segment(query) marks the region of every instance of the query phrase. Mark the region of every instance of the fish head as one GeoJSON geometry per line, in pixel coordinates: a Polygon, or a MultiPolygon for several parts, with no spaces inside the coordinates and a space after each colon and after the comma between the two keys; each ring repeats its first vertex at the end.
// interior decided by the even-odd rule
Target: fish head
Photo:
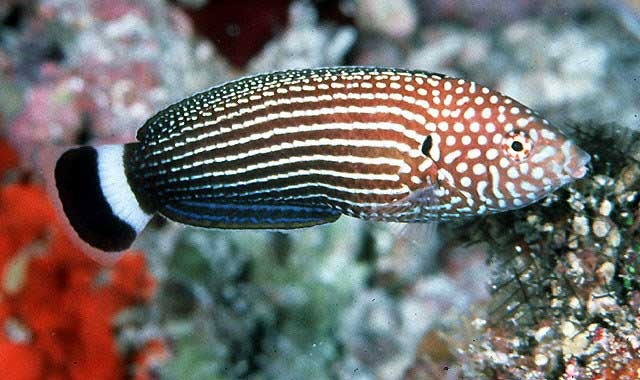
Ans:
{"type": "Polygon", "coordinates": [[[456,211],[460,214],[479,214],[499,212],[523,207],[540,200],[559,187],[586,175],[590,156],[559,130],[524,106],[510,99],[506,103],[510,108],[497,106],[492,111],[497,117],[460,120],[436,139],[439,143],[439,152],[434,162],[437,167],[437,176],[439,185],[453,196],[449,198],[454,205],[452,212],[456,211]]]}

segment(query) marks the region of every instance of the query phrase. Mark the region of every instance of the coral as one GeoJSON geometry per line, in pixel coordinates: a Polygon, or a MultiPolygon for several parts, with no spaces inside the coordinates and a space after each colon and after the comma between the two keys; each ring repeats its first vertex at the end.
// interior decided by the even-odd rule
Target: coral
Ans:
{"type": "MultiPolygon", "coordinates": [[[[0,185],[0,295],[0,355],[3,359],[0,365],[0,377],[8,379],[81,378],[107,379],[124,378],[128,365],[116,344],[113,330],[115,317],[124,310],[133,307],[140,307],[150,300],[154,292],[155,281],[147,270],[143,252],[129,251],[112,267],[104,267],[91,259],[67,238],[46,192],[38,186],[30,183],[10,183],[0,185]]],[[[0,156],[14,156],[6,142],[0,139],[0,156]]],[[[141,363],[147,366],[140,369],[141,375],[149,365],[143,347],[138,353],[141,363]]]]}
{"type": "MultiPolygon", "coordinates": [[[[93,142],[122,142],[134,139],[135,132],[154,111],[229,76],[227,67],[221,60],[215,59],[215,50],[209,42],[192,41],[193,33],[190,23],[185,14],[175,7],[157,7],[149,2],[109,1],[86,1],[43,1],[34,6],[20,33],[9,33],[0,47],[0,59],[6,56],[6,78],[10,84],[25,89],[21,107],[16,115],[11,115],[6,126],[6,133],[12,142],[17,147],[25,165],[36,168],[40,165],[38,153],[51,143],[65,145],[93,142]],[[53,58],[47,53],[51,48],[57,52],[53,58]]],[[[16,109],[8,102],[3,102],[3,109],[16,109]]]]}
{"type": "Polygon", "coordinates": [[[280,69],[331,66],[340,64],[355,41],[356,37],[356,30],[349,26],[337,26],[319,22],[317,10],[305,1],[293,2],[289,10],[289,25],[281,34],[267,43],[261,53],[252,58],[247,65],[247,72],[265,72],[272,71],[276,68],[280,69]]]}

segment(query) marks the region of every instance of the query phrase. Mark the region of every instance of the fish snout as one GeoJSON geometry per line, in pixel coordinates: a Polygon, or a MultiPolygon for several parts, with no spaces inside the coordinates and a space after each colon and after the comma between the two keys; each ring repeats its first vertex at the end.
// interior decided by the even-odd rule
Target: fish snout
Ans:
{"type": "Polygon", "coordinates": [[[565,174],[569,176],[573,179],[578,179],[582,178],[587,174],[588,170],[587,166],[591,160],[591,156],[589,154],[572,143],[570,143],[563,168],[565,174]]]}

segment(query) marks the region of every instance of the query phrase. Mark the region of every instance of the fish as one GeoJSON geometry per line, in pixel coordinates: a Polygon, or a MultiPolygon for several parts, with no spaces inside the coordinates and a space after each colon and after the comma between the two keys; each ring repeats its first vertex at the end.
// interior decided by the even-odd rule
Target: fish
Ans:
{"type": "Polygon", "coordinates": [[[371,221],[417,223],[446,221],[518,209],[540,200],[558,188],[587,174],[590,155],[536,112],[507,96],[472,81],[419,70],[355,66],[289,70],[250,76],[224,83],[168,106],[144,122],[133,143],[75,147],[64,152],[54,165],[55,184],[64,213],[78,236],[89,245],[105,252],[128,249],[155,214],[177,223],[207,228],[291,230],[333,222],[343,215],[371,221]]]}

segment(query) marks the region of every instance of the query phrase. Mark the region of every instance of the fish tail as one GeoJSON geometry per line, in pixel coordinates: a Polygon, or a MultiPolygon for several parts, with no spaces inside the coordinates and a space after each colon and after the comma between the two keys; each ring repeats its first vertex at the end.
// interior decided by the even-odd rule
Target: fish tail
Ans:
{"type": "Polygon", "coordinates": [[[72,227],[82,240],[94,247],[104,251],[121,251],[129,248],[138,235],[144,228],[155,213],[148,205],[142,206],[135,188],[127,176],[128,152],[137,149],[140,143],[121,145],[84,146],[67,150],[57,161],[55,169],[55,183],[64,212],[72,227]]]}

